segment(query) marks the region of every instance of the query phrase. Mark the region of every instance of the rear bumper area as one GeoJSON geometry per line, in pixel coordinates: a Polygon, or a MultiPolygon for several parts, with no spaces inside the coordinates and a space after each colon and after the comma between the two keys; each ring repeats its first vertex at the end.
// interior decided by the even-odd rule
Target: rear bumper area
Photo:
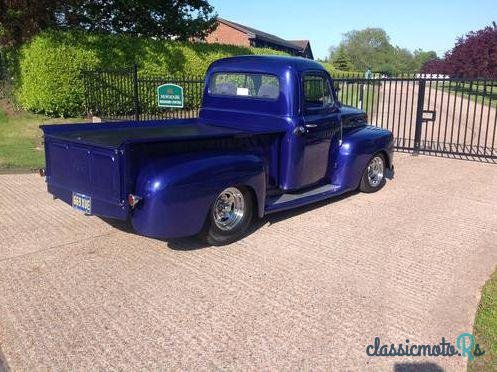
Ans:
{"type": "MultiPolygon", "coordinates": [[[[117,204],[96,198],[91,195],[87,195],[91,198],[91,215],[97,215],[97,216],[113,218],[121,220],[125,220],[128,218],[129,210],[129,206],[125,203],[117,204]]],[[[78,190],[69,190],[63,187],[58,186],[54,185],[48,184],[48,192],[54,196],[55,198],[59,199],[72,206],[72,196],[73,192],[78,192],[78,190]]]]}

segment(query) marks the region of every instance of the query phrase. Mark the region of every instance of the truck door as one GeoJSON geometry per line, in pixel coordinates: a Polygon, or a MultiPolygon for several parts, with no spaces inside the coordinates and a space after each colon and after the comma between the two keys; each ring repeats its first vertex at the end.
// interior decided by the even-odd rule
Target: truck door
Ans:
{"type": "Polygon", "coordinates": [[[302,77],[301,93],[301,100],[302,104],[301,109],[302,114],[301,135],[302,164],[300,174],[300,187],[309,186],[324,180],[328,172],[329,163],[338,146],[340,123],[339,110],[335,100],[329,76],[324,71],[313,71],[304,73],[302,77]]]}

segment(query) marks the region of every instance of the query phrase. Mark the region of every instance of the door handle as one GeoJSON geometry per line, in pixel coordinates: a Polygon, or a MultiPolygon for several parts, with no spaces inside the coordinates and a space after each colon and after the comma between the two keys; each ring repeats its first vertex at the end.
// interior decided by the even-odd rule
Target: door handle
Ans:
{"type": "Polygon", "coordinates": [[[315,124],[305,124],[305,127],[308,128],[315,128],[319,125],[315,124]]]}
{"type": "Polygon", "coordinates": [[[306,134],[307,132],[307,131],[304,127],[300,126],[297,126],[293,131],[293,133],[297,136],[302,136],[306,134]]]}

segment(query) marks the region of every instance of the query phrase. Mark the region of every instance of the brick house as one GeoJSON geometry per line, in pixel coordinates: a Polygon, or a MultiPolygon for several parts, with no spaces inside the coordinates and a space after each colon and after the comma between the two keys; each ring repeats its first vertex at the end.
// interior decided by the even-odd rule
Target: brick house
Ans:
{"type": "Polygon", "coordinates": [[[301,56],[306,58],[313,59],[313,56],[309,40],[285,40],[279,37],[233,22],[226,20],[222,18],[218,18],[218,25],[216,29],[204,39],[208,43],[214,43],[229,44],[250,47],[256,47],[269,48],[285,52],[295,56],[301,56]]]}

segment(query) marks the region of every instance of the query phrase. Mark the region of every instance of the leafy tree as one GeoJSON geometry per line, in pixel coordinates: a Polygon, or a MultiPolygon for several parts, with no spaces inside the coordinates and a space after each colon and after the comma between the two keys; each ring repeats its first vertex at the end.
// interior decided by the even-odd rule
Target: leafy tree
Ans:
{"type": "Polygon", "coordinates": [[[411,73],[418,70],[412,53],[408,49],[404,48],[395,47],[392,54],[392,58],[389,62],[393,68],[396,74],[402,74],[411,73]]]}
{"type": "Polygon", "coordinates": [[[383,29],[375,28],[367,28],[363,30],[354,30],[346,33],[339,47],[341,47],[348,55],[355,69],[363,71],[370,67],[376,69],[387,61],[387,55],[392,52],[392,47],[389,41],[389,37],[383,29]]]}
{"type": "Polygon", "coordinates": [[[449,70],[452,75],[461,77],[478,78],[476,77],[487,78],[497,78],[497,26],[494,21],[493,25],[480,30],[470,32],[465,36],[458,39],[453,49],[447,53],[445,59],[449,70]]]}
{"type": "Polygon", "coordinates": [[[42,29],[54,26],[56,23],[56,15],[55,11],[59,4],[59,0],[0,0],[0,45],[5,46],[16,46],[36,35],[42,29]]]}
{"type": "Polygon", "coordinates": [[[450,74],[450,70],[446,61],[438,58],[425,62],[421,69],[421,72],[427,74],[441,74],[446,75],[450,74]]]}
{"type": "Polygon", "coordinates": [[[166,39],[187,40],[194,37],[201,38],[205,36],[216,27],[216,15],[212,6],[205,0],[102,0],[98,1],[90,0],[79,0],[66,3],[60,10],[59,17],[62,26],[81,28],[85,30],[97,32],[126,34],[136,36],[145,36],[166,39]]]}
{"type": "Polygon", "coordinates": [[[202,38],[216,26],[216,15],[212,6],[205,0],[65,0],[0,0],[0,45],[7,46],[17,46],[28,40],[41,31],[48,28],[67,28],[108,33],[153,37],[163,39],[187,40],[191,38],[202,38]]]}
{"type": "Polygon", "coordinates": [[[349,71],[353,70],[353,66],[349,56],[348,55],[346,51],[343,47],[339,47],[336,51],[335,50],[331,59],[331,64],[338,70],[345,71],[349,71]]]}
{"type": "Polygon", "coordinates": [[[369,68],[376,72],[392,75],[419,71],[425,61],[436,57],[436,53],[432,51],[426,52],[418,49],[413,53],[406,49],[394,46],[390,43],[390,38],[384,30],[380,28],[368,28],[361,30],[354,30],[344,34],[343,39],[337,48],[330,48],[330,58],[332,62],[340,56],[339,62],[343,62],[343,54],[349,58],[353,70],[364,71],[369,68]]]}
{"type": "Polygon", "coordinates": [[[424,63],[422,70],[425,73],[439,73],[459,77],[478,78],[497,78],[497,26],[495,22],[491,25],[480,30],[470,32],[463,37],[457,39],[456,43],[452,50],[447,52],[444,59],[432,59],[424,63]]]}
{"type": "Polygon", "coordinates": [[[434,60],[438,58],[436,52],[434,51],[424,51],[421,49],[417,49],[413,52],[415,67],[416,65],[416,70],[421,70],[421,69],[425,63],[431,60],[434,60]]]}

